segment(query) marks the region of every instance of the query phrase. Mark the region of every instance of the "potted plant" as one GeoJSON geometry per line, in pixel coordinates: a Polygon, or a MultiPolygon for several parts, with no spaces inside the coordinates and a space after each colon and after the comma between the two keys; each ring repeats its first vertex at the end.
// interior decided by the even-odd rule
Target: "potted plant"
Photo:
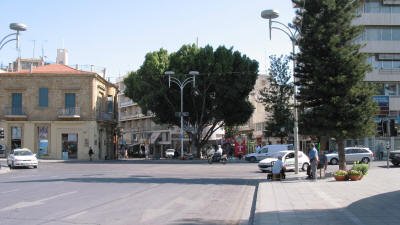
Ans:
{"type": "Polygon", "coordinates": [[[353,170],[349,170],[351,171],[347,171],[349,172],[347,173],[350,179],[354,181],[362,179],[361,178],[363,173],[361,171],[353,170]]]}
{"type": "Polygon", "coordinates": [[[347,172],[343,170],[338,170],[340,171],[337,171],[334,175],[335,180],[338,181],[342,181],[347,180],[347,172]]]}
{"type": "Polygon", "coordinates": [[[360,164],[356,162],[353,165],[352,170],[360,171],[362,173],[361,177],[362,179],[363,175],[367,175],[369,167],[369,165],[367,164],[360,164]]]}

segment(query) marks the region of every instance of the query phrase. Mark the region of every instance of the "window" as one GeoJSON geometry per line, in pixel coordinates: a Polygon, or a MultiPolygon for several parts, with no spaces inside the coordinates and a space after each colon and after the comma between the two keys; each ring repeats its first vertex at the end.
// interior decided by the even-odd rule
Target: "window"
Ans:
{"type": "Polygon", "coordinates": [[[65,108],[74,108],[76,103],[76,100],[75,93],[66,93],[65,96],[65,108]]]}
{"type": "Polygon", "coordinates": [[[365,7],[366,13],[379,13],[380,11],[380,2],[376,1],[367,1],[366,4],[366,9],[365,7]]]}
{"type": "Polygon", "coordinates": [[[398,28],[393,28],[392,31],[392,40],[400,40],[400,29],[398,28]]]}
{"type": "Polygon", "coordinates": [[[397,89],[397,85],[395,84],[385,84],[384,87],[385,95],[396,95],[397,91],[396,91],[397,89]]]}
{"type": "Polygon", "coordinates": [[[374,41],[381,40],[381,30],[376,28],[367,28],[365,32],[366,34],[365,33],[366,40],[370,41],[374,41]]]}
{"type": "Polygon", "coordinates": [[[39,107],[48,107],[48,88],[39,88],[39,107]]]}
{"type": "Polygon", "coordinates": [[[110,94],[107,99],[107,111],[108,113],[112,113],[113,111],[113,98],[110,94]]]}

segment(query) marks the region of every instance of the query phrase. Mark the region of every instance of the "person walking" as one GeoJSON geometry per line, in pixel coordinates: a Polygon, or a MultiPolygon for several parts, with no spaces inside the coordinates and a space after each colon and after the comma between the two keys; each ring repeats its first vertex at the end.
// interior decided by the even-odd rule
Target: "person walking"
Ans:
{"type": "Polygon", "coordinates": [[[94,153],[94,152],[91,146],[89,148],[89,153],[88,151],[90,161],[92,161],[92,157],[94,153]]]}
{"type": "Polygon", "coordinates": [[[324,178],[326,175],[326,171],[328,163],[327,160],[327,156],[326,156],[324,151],[321,150],[320,149],[318,158],[319,160],[317,169],[319,169],[320,178],[322,178],[322,168],[324,171],[324,178]]]}
{"type": "Polygon", "coordinates": [[[124,153],[124,158],[127,159],[128,159],[128,151],[126,147],[125,146],[124,153]]]}
{"type": "Polygon", "coordinates": [[[313,142],[311,145],[311,149],[309,155],[310,160],[311,164],[311,179],[316,180],[317,176],[316,174],[317,170],[318,163],[319,161],[318,156],[318,152],[315,147],[315,145],[313,142]]]}

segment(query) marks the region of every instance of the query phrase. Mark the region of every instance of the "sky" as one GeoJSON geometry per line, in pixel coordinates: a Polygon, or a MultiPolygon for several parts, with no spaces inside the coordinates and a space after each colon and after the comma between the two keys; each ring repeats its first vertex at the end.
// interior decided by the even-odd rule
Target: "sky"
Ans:
{"type": "MultiPolygon", "coordinates": [[[[46,61],[55,62],[57,50],[64,47],[69,53],[69,65],[93,65],[106,68],[108,77],[114,82],[116,77],[125,75],[130,71],[136,70],[142,65],[146,53],[158,50],[162,48],[175,53],[183,44],[192,44],[198,42],[199,48],[209,44],[215,48],[221,45],[237,50],[260,63],[259,72],[263,74],[267,72],[268,62],[268,56],[273,54],[278,55],[291,53],[291,44],[289,39],[282,31],[272,30],[272,40],[269,40],[268,21],[261,18],[261,11],[267,9],[275,9],[281,13],[277,21],[287,24],[291,22],[295,14],[290,0],[135,0],[5,0],[1,0],[0,27],[0,38],[14,32],[9,29],[9,24],[14,22],[26,24],[28,29],[22,32],[20,39],[20,54],[22,58],[40,57],[44,53],[46,61]]],[[[15,42],[10,42],[0,52],[0,64],[7,65],[18,57],[15,42]]]]}

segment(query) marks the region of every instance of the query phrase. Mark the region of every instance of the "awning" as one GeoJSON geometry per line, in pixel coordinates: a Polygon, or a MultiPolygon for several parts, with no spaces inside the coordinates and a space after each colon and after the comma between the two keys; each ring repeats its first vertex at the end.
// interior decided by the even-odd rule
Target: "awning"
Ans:
{"type": "Polygon", "coordinates": [[[150,139],[150,144],[154,143],[152,144],[154,144],[156,140],[159,136],[161,132],[153,132],[150,139]]]}

